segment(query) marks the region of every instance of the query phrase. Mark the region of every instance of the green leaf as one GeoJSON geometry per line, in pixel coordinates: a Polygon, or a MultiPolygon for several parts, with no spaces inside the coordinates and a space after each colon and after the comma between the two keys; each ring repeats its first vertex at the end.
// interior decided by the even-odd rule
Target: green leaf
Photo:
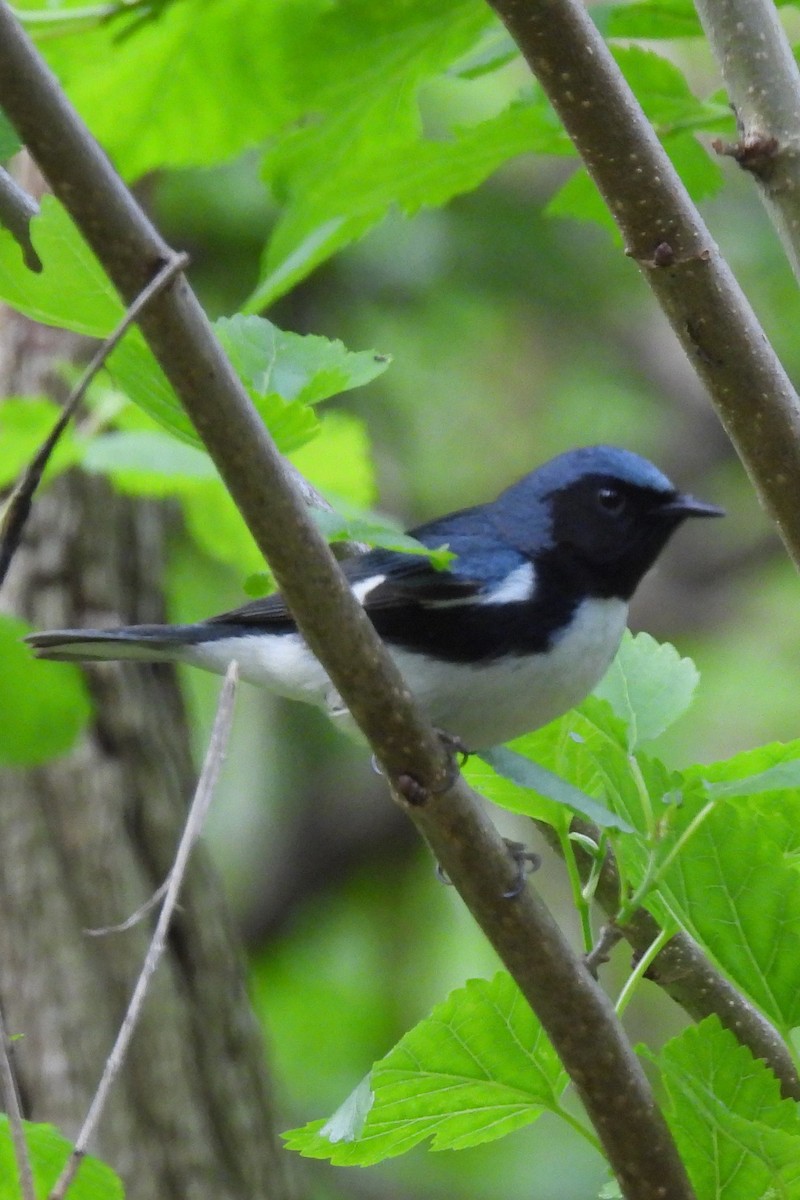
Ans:
{"type": "MultiPolygon", "coordinates": [[[[41,398],[10,398],[0,401],[0,442],[2,449],[0,460],[0,487],[5,487],[12,483],[28,465],[52,430],[61,411],[52,401],[41,398]]],[[[49,479],[80,460],[82,452],[70,427],[64,431],[50,458],[44,477],[49,479]]]]}
{"type": "Polygon", "coordinates": [[[436,569],[445,569],[455,556],[445,545],[437,548],[428,548],[411,536],[404,533],[388,522],[383,522],[374,517],[364,517],[347,512],[312,509],[312,516],[327,540],[332,543],[341,542],[362,542],[374,547],[379,547],[398,552],[427,557],[436,569]]]}
{"type": "Polygon", "coordinates": [[[334,1163],[367,1165],[401,1153],[430,1137],[433,1149],[459,1149],[492,1140],[535,1120],[544,1109],[560,1112],[560,1097],[568,1080],[539,1023],[508,974],[500,972],[492,981],[472,980],[454,992],[374,1067],[370,1077],[371,1105],[365,1082],[329,1122],[316,1122],[286,1135],[289,1146],[307,1156],[330,1158],[334,1163]]]}
{"type": "Polygon", "coordinates": [[[762,1060],[755,1059],[715,1017],[710,1017],[668,1042],[657,1058],[669,1098],[667,1118],[698,1197],[714,1197],[718,1200],[751,1200],[755,1197],[769,1197],[773,1200],[793,1200],[800,1184],[800,1121],[795,1103],[781,1098],[778,1081],[762,1060]]]}
{"type": "Polygon", "coordinates": [[[64,82],[69,96],[123,174],[130,180],[165,166],[182,167],[220,162],[261,141],[301,114],[293,100],[292,71],[294,56],[313,49],[313,20],[322,6],[318,0],[274,0],[269,4],[254,4],[249,0],[183,0],[162,5],[149,19],[141,19],[141,8],[97,23],[94,28],[80,28],[70,37],[51,38],[41,21],[35,28],[43,34],[40,47],[64,82]],[[120,119],[120,104],[124,97],[124,119],[120,119]]]}
{"type": "Polygon", "coordinates": [[[375,476],[366,427],[361,418],[342,410],[333,410],[325,413],[321,420],[318,435],[290,455],[292,463],[308,481],[334,503],[339,500],[360,508],[367,508],[375,502],[376,496],[375,476]]]}
{"type": "MultiPolygon", "coordinates": [[[[602,828],[611,828],[634,832],[631,825],[569,782],[509,747],[499,746],[477,756],[498,775],[516,785],[512,793],[505,788],[500,789],[496,797],[490,783],[486,796],[507,809],[534,817],[539,815],[537,800],[529,795],[533,792],[569,809],[571,814],[577,812],[602,828]]],[[[480,783],[486,788],[485,774],[480,783]]]]}
{"type": "Polygon", "coordinates": [[[89,336],[100,337],[107,335],[122,316],[123,308],[104,272],[61,205],[52,195],[44,195],[41,200],[40,213],[31,221],[31,239],[43,265],[42,273],[31,272],[24,266],[21,250],[9,232],[0,229],[0,298],[11,306],[34,320],[64,328],[89,336]]]}
{"type": "MultiPolygon", "coordinates": [[[[661,39],[703,36],[703,29],[692,0],[642,0],[636,3],[603,4],[592,7],[591,11],[593,18],[607,37],[661,39]]],[[[795,4],[798,0],[776,0],[776,7],[795,4]]]]}
{"type": "Polygon", "coordinates": [[[263,317],[238,315],[231,318],[222,318],[215,323],[215,329],[236,370],[245,383],[257,408],[282,452],[295,450],[310,439],[320,426],[311,406],[327,398],[371,381],[386,369],[390,359],[374,352],[350,352],[338,341],[314,335],[303,336],[281,330],[263,317]]]}
{"type": "Polygon", "coordinates": [[[67,752],[87,723],[91,713],[91,704],[79,669],[71,664],[35,661],[29,649],[20,640],[31,628],[18,620],[3,616],[0,620],[0,659],[4,665],[0,677],[0,711],[4,714],[0,726],[0,762],[16,766],[33,766],[67,752]]]}
{"type": "Polygon", "coordinates": [[[260,396],[278,395],[285,401],[313,404],[346,390],[361,386],[385,371],[391,359],[373,352],[351,352],[339,341],[313,335],[301,335],[281,330],[265,318],[238,315],[230,318],[220,318],[215,325],[216,332],[241,378],[260,396]]]}
{"type": "MultiPolygon", "coordinates": [[[[618,228],[594,182],[584,168],[578,168],[549,201],[544,211],[548,216],[567,217],[591,222],[605,228],[619,241],[620,237],[618,228]]],[[[664,147],[693,199],[702,200],[715,194],[722,185],[723,175],[720,167],[711,158],[691,133],[678,133],[664,137],[664,147]]]]}
{"type": "MultiPolygon", "coordinates": [[[[747,775],[742,778],[718,783],[708,783],[707,788],[709,794],[715,798],[730,798],[753,795],[765,792],[781,791],[785,789],[800,789],[800,755],[799,757],[777,763],[753,775],[747,775]]],[[[702,776],[702,767],[697,770],[702,776]]]]}
{"type": "Polygon", "coordinates": [[[605,30],[608,37],[629,37],[658,39],[693,36],[701,36],[703,31],[692,0],[646,0],[640,3],[599,6],[607,13],[605,30]]]}
{"type": "Polygon", "coordinates": [[[4,163],[22,148],[22,143],[14,128],[8,120],[4,112],[0,109],[0,163],[4,163]]]}
{"type": "Polygon", "coordinates": [[[628,732],[628,747],[630,751],[659,736],[681,716],[691,703],[699,678],[696,667],[690,659],[681,657],[676,649],[668,643],[658,643],[646,632],[633,637],[627,630],[617,655],[605,677],[595,689],[595,695],[609,702],[616,715],[625,722],[628,732]]]}
{"type": "Polygon", "coordinates": [[[202,448],[202,443],[193,426],[192,422],[179,402],[170,383],[147,345],[137,326],[128,331],[122,342],[109,357],[106,365],[116,387],[144,412],[175,437],[195,447],[202,448]]]}
{"type": "MultiPolygon", "coordinates": [[[[743,990],[783,1033],[800,1024],[800,876],[786,853],[787,836],[783,814],[741,800],[717,801],[682,852],[666,871],[656,894],[649,896],[647,905],[659,919],[670,913],[686,928],[738,987],[743,990]]],[[[702,808],[702,799],[687,795],[683,807],[675,814],[674,831],[676,837],[702,808]]]]}
{"type": "Polygon", "coordinates": [[[637,97],[647,117],[662,136],[676,127],[699,123],[705,117],[719,117],[720,105],[705,106],[692,92],[684,75],[675,63],[650,50],[635,45],[613,48],[612,53],[626,80],[637,97]]]}
{"type": "Polygon", "coordinates": [[[206,453],[159,431],[141,431],[137,432],[113,432],[94,438],[86,447],[82,464],[87,470],[108,475],[118,490],[133,494],[159,497],[184,493],[200,482],[219,479],[215,467],[206,453]]]}
{"type": "Polygon", "coordinates": [[[448,138],[412,140],[400,147],[384,139],[375,139],[362,159],[343,155],[336,171],[320,170],[324,155],[316,162],[319,178],[307,181],[292,157],[286,168],[269,158],[274,175],[284,168],[290,201],[275,228],[264,263],[264,277],[247,303],[248,310],[260,309],[277,299],[328,257],[362,235],[383,219],[393,205],[411,216],[423,206],[442,206],[454,196],[473,189],[508,160],[526,152],[568,155],[576,153],[541,91],[533,89],[532,98],[476,125],[453,131],[448,138]]]}
{"type": "MultiPolygon", "coordinates": [[[[72,1149],[72,1145],[51,1125],[24,1122],[23,1128],[28,1149],[37,1197],[46,1197],[55,1184],[72,1149]]],[[[124,1190],[120,1179],[107,1165],[92,1157],[84,1157],[69,1191],[70,1200],[124,1200],[124,1190]]],[[[0,1200],[21,1200],[22,1194],[19,1188],[15,1155],[7,1117],[3,1113],[0,1117],[0,1200]]]]}

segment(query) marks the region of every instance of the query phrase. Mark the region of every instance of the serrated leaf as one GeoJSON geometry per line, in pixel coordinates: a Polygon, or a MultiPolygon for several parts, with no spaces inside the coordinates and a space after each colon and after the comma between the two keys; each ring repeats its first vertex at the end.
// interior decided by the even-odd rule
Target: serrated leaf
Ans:
{"type": "Polygon", "coordinates": [[[305,180],[295,160],[301,155],[295,146],[285,166],[272,161],[271,170],[276,174],[283,170],[287,177],[284,186],[292,195],[273,233],[264,264],[263,279],[245,305],[250,312],[270,304],[331,255],[362,236],[396,206],[409,216],[426,206],[443,205],[454,196],[473,189],[509,159],[527,152],[568,155],[576,152],[541,92],[535,89],[530,100],[513,104],[503,112],[474,126],[454,130],[448,138],[418,140],[417,136],[402,146],[375,137],[361,159],[344,155],[337,171],[319,170],[324,158],[316,159],[319,178],[305,180]]]}
{"type": "MultiPolygon", "coordinates": [[[[735,985],[745,992],[783,1033],[800,1024],[800,876],[784,852],[786,837],[781,810],[772,814],[738,801],[718,801],[662,878],[657,892],[646,903],[658,918],[670,912],[709,953],[735,985]]],[[[675,834],[684,829],[701,808],[701,800],[693,798],[676,815],[675,834]]]]}
{"type": "Polygon", "coordinates": [[[374,352],[350,352],[341,342],[314,335],[304,336],[281,330],[262,317],[237,315],[231,318],[222,318],[215,323],[215,330],[237,372],[246,384],[254,403],[279,448],[286,453],[298,448],[310,439],[320,427],[312,406],[329,397],[369,382],[386,369],[390,359],[374,352]]]}
{"type": "MultiPolygon", "coordinates": [[[[46,1197],[55,1184],[72,1149],[72,1145],[52,1126],[24,1121],[23,1125],[37,1196],[46,1197]]],[[[70,1200],[124,1200],[124,1190],[121,1181],[111,1169],[94,1157],[84,1157],[69,1191],[70,1200]]],[[[7,1116],[0,1114],[0,1200],[23,1200],[17,1181],[17,1167],[7,1116]]]]}
{"type": "Polygon", "coordinates": [[[690,705],[699,680],[697,669],[690,659],[682,657],[670,643],[657,643],[647,632],[634,636],[626,631],[619,650],[610,669],[593,693],[609,703],[618,717],[625,722],[628,733],[628,747],[630,751],[657,737],[673,724],[690,705]]]}
{"type": "Polygon", "coordinates": [[[321,5],[315,0],[275,0],[267,6],[247,0],[184,0],[160,5],[158,11],[120,8],[116,13],[71,37],[51,38],[40,21],[36,29],[44,35],[40,47],[64,82],[69,96],[124,175],[131,180],[164,166],[183,167],[225,161],[248,146],[256,145],[301,114],[293,100],[290,71],[294,54],[313,51],[313,21],[321,5]],[[119,100],[124,96],[125,120],[119,120],[119,100]]]}
{"type": "MultiPolygon", "coordinates": [[[[530,795],[531,791],[569,809],[570,814],[577,812],[602,828],[613,828],[633,833],[633,826],[566,780],[509,747],[499,746],[477,756],[491,767],[493,771],[516,786],[511,796],[505,788],[495,796],[490,784],[487,796],[507,809],[530,816],[539,816],[537,805],[530,795]]],[[[481,782],[486,786],[486,779],[484,775],[481,782]]]]}
{"type": "Polygon", "coordinates": [[[415,161],[416,150],[437,152],[436,144],[423,139],[418,94],[423,84],[468,54],[493,19],[491,12],[470,0],[407,0],[394,5],[340,4],[323,11],[293,60],[291,85],[302,120],[287,126],[284,136],[273,141],[264,163],[264,178],[285,209],[267,251],[262,282],[249,302],[250,311],[264,307],[336,250],[359,237],[385,215],[387,202],[405,206],[395,189],[414,189],[416,172],[430,178],[430,161],[415,161]]]}
{"type": "Polygon", "coordinates": [[[713,1015],[670,1041],[661,1051],[658,1061],[670,1101],[666,1115],[697,1196],[726,1200],[751,1200],[755,1197],[794,1200],[800,1180],[800,1124],[795,1103],[781,1098],[778,1080],[763,1061],[756,1059],[713,1015]]]}
{"type": "MultiPolygon", "coordinates": [[[[474,980],[458,990],[411,1031],[373,1069],[369,1082],[374,1099],[359,1133],[356,1121],[334,1128],[353,1140],[332,1141],[322,1133],[331,1123],[316,1122],[286,1135],[289,1147],[311,1157],[326,1157],[338,1164],[369,1164],[403,1152],[430,1137],[435,1149],[457,1149],[494,1139],[535,1120],[543,1110],[560,1111],[559,1099],[568,1080],[537,1019],[508,975],[501,972],[492,981],[474,980]]],[[[356,1091],[364,1096],[364,1083],[356,1091]]]]}
{"type": "Polygon", "coordinates": [[[4,714],[0,726],[0,762],[15,766],[34,766],[67,752],[80,734],[91,714],[91,704],[79,669],[71,664],[35,661],[29,648],[22,644],[21,638],[31,630],[26,624],[10,617],[0,616],[0,660],[4,664],[0,676],[0,711],[4,714]]]}

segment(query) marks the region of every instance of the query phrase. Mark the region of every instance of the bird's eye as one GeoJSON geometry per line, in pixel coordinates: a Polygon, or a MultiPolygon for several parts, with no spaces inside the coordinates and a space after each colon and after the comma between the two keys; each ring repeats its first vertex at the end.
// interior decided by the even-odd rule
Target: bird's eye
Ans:
{"type": "Polygon", "coordinates": [[[599,507],[604,511],[610,515],[620,515],[626,506],[626,497],[619,489],[609,486],[602,486],[597,493],[597,499],[599,507]]]}

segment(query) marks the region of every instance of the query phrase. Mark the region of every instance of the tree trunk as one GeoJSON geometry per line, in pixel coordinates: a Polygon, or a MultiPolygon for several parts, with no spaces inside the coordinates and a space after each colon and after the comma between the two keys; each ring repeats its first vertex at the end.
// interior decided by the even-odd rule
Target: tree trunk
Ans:
{"type": "MultiPolygon", "coordinates": [[[[0,771],[0,999],[14,1043],[14,1059],[26,1117],[56,1125],[73,1138],[88,1107],[144,956],[152,924],[150,916],[128,931],[92,938],[85,930],[122,921],[158,888],[170,868],[194,779],[182,702],[172,668],[99,666],[86,671],[96,715],[73,753],[32,772],[0,771]]],[[[123,1072],[115,1084],[93,1151],[121,1174],[129,1200],[249,1200],[287,1196],[286,1161],[277,1148],[263,1042],[246,995],[237,937],[231,927],[217,880],[201,845],[195,851],[164,959],[156,975],[123,1072]]],[[[2,606],[38,628],[164,619],[159,585],[164,517],[159,507],[114,496],[104,480],[73,472],[36,499],[28,530],[7,579],[2,606]]],[[[77,340],[4,311],[0,315],[0,386],[6,394],[54,393],[53,363],[76,353],[77,340]]]]}

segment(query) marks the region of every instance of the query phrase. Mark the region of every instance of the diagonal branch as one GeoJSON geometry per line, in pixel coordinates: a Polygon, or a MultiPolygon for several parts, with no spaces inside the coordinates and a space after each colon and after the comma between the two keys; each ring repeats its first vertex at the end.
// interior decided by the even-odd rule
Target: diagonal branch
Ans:
{"type": "Polygon", "coordinates": [[[800,477],[800,401],[749,304],[581,0],[488,0],[508,29],[560,117],[622,233],[627,253],[636,260],[694,367],[703,382],[764,506],[768,509],[794,562],[800,566],[800,507],[797,503],[797,481],[800,477]]]}
{"type": "Polygon", "coordinates": [[[754,176],[796,276],[800,279],[800,71],[772,0],[695,0],[698,12],[721,71],[736,115],[740,138],[732,147],[715,142],[716,150],[733,156],[742,168],[754,176]]]}
{"type": "MultiPolygon", "coordinates": [[[[438,738],[418,712],[405,685],[360,606],[356,602],[285,473],[282,460],[232,370],[187,282],[180,278],[141,315],[142,331],[186,408],[261,549],[268,560],[308,642],[319,657],[394,783],[409,775],[429,792],[426,804],[404,805],[540,1018],[577,1087],[628,1200],[691,1200],[693,1193],[671,1137],[643,1071],[626,1040],[609,1001],[572,950],[546,907],[531,887],[512,901],[502,897],[516,882],[517,868],[501,838],[462,779],[449,785],[450,764],[438,738]]],[[[170,253],[80,121],[5,4],[0,0],[0,103],[128,304],[170,253]]]]}

